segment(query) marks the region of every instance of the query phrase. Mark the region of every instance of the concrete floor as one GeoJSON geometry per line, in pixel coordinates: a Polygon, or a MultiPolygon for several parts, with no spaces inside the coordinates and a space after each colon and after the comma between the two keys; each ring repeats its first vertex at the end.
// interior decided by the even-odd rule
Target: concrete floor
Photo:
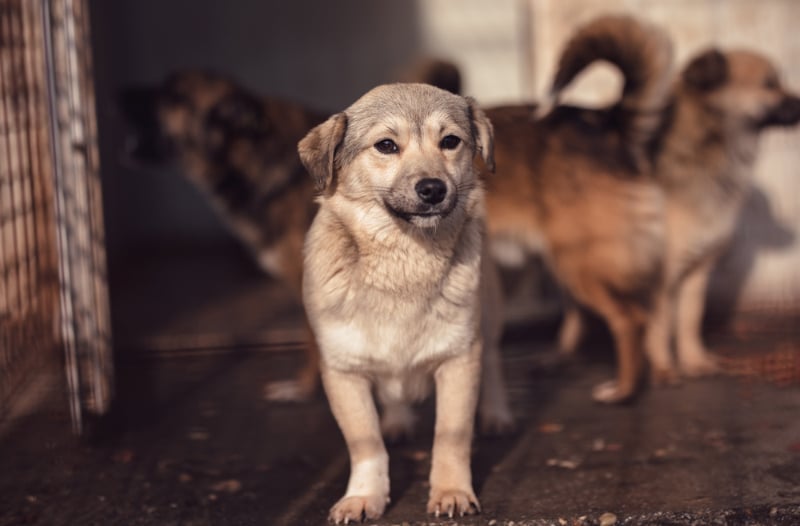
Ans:
{"type": "MultiPolygon", "coordinates": [[[[609,524],[613,513],[618,524],[800,524],[800,390],[797,385],[780,387],[767,382],[727,377],[691,382],[675,388],[645,391],[635,403],[619,407],[598,406],[589,400],[591,386],[611,375],[612,366],[605,342],[590,343],[575,364],[557,371],[542,367],[548,339],[526,335],[509,340],[503,350],[513,408],[519,422],[518,433],[502,439],[476,438],[473,459],[474,481],[484,512],[473,519],[437,521],[425,514],[433,416],[430,402],[422,407],[417,439],[391,448],[392,503],[383,519],[369,524],[513,524],[518,525],[609,524]]],[[[75,525],[274,525],[325,525],[328,507],[344,492],[349,468],[344,444],[322,394],[308,404],[274,405],[261,399],[263,382],[287,376],[299,363],[298,353],[248,351],[162,359],[151,354],[129,355],[118,363],[118,402],[111,418],[98,424],[91,440],[70,437],[68,417],[58,395],[42,410],[17,420],[0,442],[0,524],[75,525]]]]}
{"type": "MultiPolygon", "coordinates": [[[[349,469],[344,443],[322,394],[305,404],[274,404],[262,399],[264,383],[290,377],[300,364],[300,354],[281,344],[301,335],[302,311],[290,301],[286,288],[262,276],[242,253],[219,251],[170,254],[118,269],[111,287],[117,355],[117,399],[110,417],[91,426],[93,433],[81,439],[72,436],[61,383],[42,381],[28,404],[43,400],[39,408],[0,426],[0,525],[325,525],[328,510],[344,491],[349,469]]],[[[611,376],[614,366],[606,335],[597,330],[573,365],[556,369],[547,366],[555,324],[513,325],[506,337],[502,351],[518,432],[500,439],[478,437],[474,443],[473,478],[484,512],[475,518],[437,521],[425,514],[433,421],[432,403],[421,406],[419,432],[414,440],[390,447],[392,500],[383,519],[369,524],[582,525],[610,524],[613,513],[617,524],[800,525],[800,331],[796,316],[778,324],[773,317],[745,317],[709,338],[729,375],[668,389],[646,390],[633,404],[617,407],[598,406],[590,401],[591,386],[611,376]]]]}

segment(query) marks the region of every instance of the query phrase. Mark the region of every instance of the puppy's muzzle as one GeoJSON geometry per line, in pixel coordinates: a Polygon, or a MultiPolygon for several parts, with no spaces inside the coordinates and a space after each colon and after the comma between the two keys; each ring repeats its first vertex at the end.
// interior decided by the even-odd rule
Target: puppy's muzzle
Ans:
{"type": "Polygon", "coordinates": [[[391,191],[384,195],[384,202],[389,211],[397,217],[421,227],[434,227],[440,219],[448,216],[454,209],[458,201],[457,191],[444,179],[439,177],[432,177],[426,175],[412,182],[404,178],[391,191]]]}
{"type": "Polygon", "coordinates": [[[426,204],[435,205],[441,203],[445,198],[447,194],[447,186],[445,182],[440,179],[434,178],[423,178],[415,186],[415,190],[419,198],[426,204]]]}

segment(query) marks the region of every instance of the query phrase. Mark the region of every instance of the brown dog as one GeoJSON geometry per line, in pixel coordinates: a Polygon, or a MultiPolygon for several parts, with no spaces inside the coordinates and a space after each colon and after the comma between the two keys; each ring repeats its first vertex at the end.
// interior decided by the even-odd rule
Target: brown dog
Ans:
{"type": "Polygon", "coordinates": [[[586,64],[602,56],[616,64],[627,74],[622,100],[607,110],[590,110],[558,105],[542,119],[534,119],[534,106],[505,107],[486,110],[496,129],[496,158],[499,176],[487,180],[487,221],[494,256],[508,263],[522,262],[525,253],[543,250],[552,270],[573,298],[604,317],[615,340],[618,363],[617,379],[597,386],[593,395],[600,402],[618,402],[631,396],[637,387],[643,363],[642,342],[653,294],[653,285],[660,277],[664,246],[664,199],[647,159],[648,145],[662,121],[652,117],[666,106],[671,78],[671,44],[663,32],[627,17],[603,17],[583,27],[569,43],[562,59],[556,85],[559,89],[586,64]]]}
{"type": "MultiPolygon", "coordinates": [[[[314,186],[296,153],[296,144],[312,127],[324,120],[324,115],[286,101],[256,96],[226,77],[209,72],[190,71],[173,74],[159,86],[127,89],[121,95],[120,104],[132,128],[128,154],[133,160],[148,163],[179,162],[184,174],[209,200],[218,214],[249,251],[265,272],[287,283],[300,301],[303,240],[317,209],[314,198],[314,186]]],[[[313,337],[309,332],[305,365],[295,380],[267,385],[268,398],[299,400],[309,398],[318,386],[318,356],[313,337]]]]}
{"type": "Polygon", "coordinates": [[[309,133],[299,144],[300,156],[319,189],[320,209],[306,237],[303,301],[320,346],[323,382],[332,410],[347,443],[352,469],[345,495],[331,509],[330,518],[337,523],[380,517],[389,499],[388,456],[381,437],[381,427],[372,397],[374,388],[388,418],[408,414],[408,404],[426,396],[434,379],[436,388],[436,422],[427,512],[463,516],[480,510],[471,482],[470,455],[474,415],[479,389],[482,348],[481,289],[489,284],[482,275],[483,191],[474,160],[477,154],[492,168],[492,126],[474,101],[425,84],[391,84],[377,87],[309,133]]]}
{"type": "MultiPolygon", "coordinates": [[[[639,378],[645,348],[655,382],[673,382],[677,377],[669,343],[675,326],[679,370],[688,377],[711,373],[717,368],[699,338],[706,283],[713,265],[733,233],[735,219],[748,192],[758,136],[767,126],[795,124],[800,120],[800,102],[781,88],[774,68],[763,56],[743,51],[702,53],[688,64],[676,82],[670,71],[670,42],[661,30],[630,17],[610,16],[594,20],[577,31],[561,57],[551,94],[556,102],[562,89],[590,63],[603,58],[617,65],[626,77],[621,102],[603,112],[557,107],[540,121],[525,123],[526,108],[488,111],[497,129],[496,155],[501,176],[491,180],[488,196],[488,216],[498,255],[509,257],[509,248],[532,248],[543,245],[558,278],[578,301],[600,314],[607,321],[615,339],[619,370],[616,384],[605,384],[594,391],[596,400],[619,401],[632,395],[639,378]],[[507,167],[515,171],[514,182],[502,174],[507,167]]],[[[560,338],[562,350],[572,352],[583,333],[579,310],[568,309],[560,338]]]]}

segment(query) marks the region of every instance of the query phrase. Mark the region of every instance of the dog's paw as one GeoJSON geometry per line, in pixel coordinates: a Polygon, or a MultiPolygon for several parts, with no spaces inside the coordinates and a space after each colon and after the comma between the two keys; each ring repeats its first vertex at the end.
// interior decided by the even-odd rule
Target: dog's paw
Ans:
{"type": "Polygon", "coordinates": [[[427,512],[437,517],[444,516],[451,518],[458,516],[471,515],[479,513],[481,509],[478,499],[471,490],[447,489],[432,488],[427,506],[427,512]]]}
{"type": "Polygon", "coordinates": [[[620,403],[629,400],[633,395],[633,389],[627,389],[621,388],[617,382],[613,380],[596,385],[592,391],[592,396],[594,400],[601,403],[610,404],[620,403]]]}
{"type": "Polygon", "coordinates": [[[360,522],[367,519],[379,519],[383,513],[389,499],[385,496],[379,495],[368,495],[366,496],[346,496],[339,500],[331,509],[329,515],[329,520],[337,524],[348,524],[351,522],[360,522]]]}
{"type": "Polygon", "coordinates": [[[713,375],[719,373],[720,369],[718,361],[711,355],[707,351],[703,350],[695,353],[691,353],[689,357],[682,357],[679,364],[681,372],[684,376],[691,378],[695,378],[713,375]]]}
{"type": "Polygon", "coordinates": [[[311,393],[304,387],[302,383],[296,380],[286,380],[267,383],[264,388],[264,398],[269,401],[292,402],[302,402],[311,399],[311,393]]]}

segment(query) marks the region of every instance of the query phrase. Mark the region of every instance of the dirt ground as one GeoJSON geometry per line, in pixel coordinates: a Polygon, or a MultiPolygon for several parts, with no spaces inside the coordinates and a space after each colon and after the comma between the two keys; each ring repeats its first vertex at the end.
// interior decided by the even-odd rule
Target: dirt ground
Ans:
{"type": "MultiPolygon", "coordinates": [[[[384,518],[369,524],[591,525],[605,524],[800,524],[800,390],[797,383],[769,381],[740,375],[688,382],[671,389],[646,389],[634,403],[616,407],[599,406],[590,400],[590,387],[613,373],[607,342],[601,337],[588,343],[571,366],[555,368],[548,365],[550,336],[527,333],[508,336],[503,352],[511,400],[518,423],[517,433],[503,438],[478,437],[474,445],[473,466],[475,487],[484,511],[475,518],[437,521],[425,514],[433,416],[430,402],[421,407],[419,432],[413,441],[390,446],[392,501],[384,518]]],[[[71,436],[68,415],[57,385],[44,408],[14,421],[0,441],[0,525],[325,525],[328,509],[345,490],[349,467],[344,444],[322,394],[307,404],[275,404],[261,398],[265,381],[287,377],[299,364],[299,353],[247,350],[181,357],[130,353],[118,362],[118,396],[112,416],[93,425],[89,438],[71,436]]],[[[797,349],[796,333],[776,332],[757,342],[729,333],[711,340],[731,358],[756,346],[797,349]]]]}

